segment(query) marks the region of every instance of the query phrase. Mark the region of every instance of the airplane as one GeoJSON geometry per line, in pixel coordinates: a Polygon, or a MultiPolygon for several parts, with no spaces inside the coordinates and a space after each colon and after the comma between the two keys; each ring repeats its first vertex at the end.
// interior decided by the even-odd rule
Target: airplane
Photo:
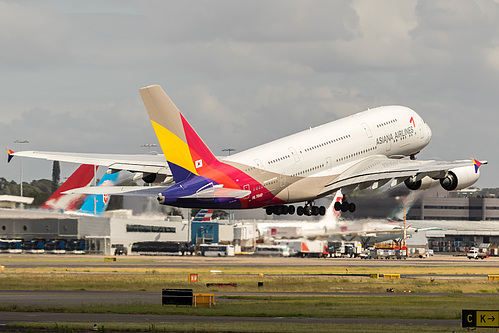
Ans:
{"type": "MultiPolygon", "coordinates": [[[[475,159],[450,161],[416,160],[416,155],[430,143],[432,130],[414,110],[403,106],[380,106],[313,128],[222,158],[216,158],[161,87],[157,85],[150,85],[139,90],[164,155],[163,161],[157,157],[140,162],[136,156],[127,158],[122,155],[114,155],[110,158],[101,155],[94,159],[92,163],[109,166],[111,172],[121,169],[145,173],[149,176],[167,179],[171,173],[174,183],[164,187],[159,186],[126,188],[118,187],[106,189],[89,188],[73,190],[69,193],[110,194],[145,196],[156,196],[160,204],[188,208],[225,209],[242,209],[265,208],[267,214],[325,215],[325,206],[314,206],[314,200],[331,195],[341,189],[344,195],[342,201],[335,204],[335,210],[355,212],[355,204],[346,199],[354,190],[375,189],[389,183],[393,186],[404,183],[410,190],[422,190],[439,184],[448,191],[463,189],[475,183],[479,178],[481,162],[475,159]],[[296,208],[293,204],[305,202],[296,208]]],[[[79,154],[27,151],[11,154],[28,157],[66,161],[83,159],[87,162],[92,160],[91,154],[79,154]]]]}
{"type": "MultiPolygon", "coordinates": [[[[334,210],[334,204],[342,199],[341,191],[338,191],[330,205],[328,207],[325,216],[316,222],[294,221],[278,221],[260,222],[256,223],[257,233],[261,239],[273,240],[281,229],[292,228],[297,228],[296,235],[285,235],[289,238],[326,239],[330,240],[359,241],[366,247],[375,243],[384,242],[389,240],[400,239],[415,234],[422,230],[429,230],[434,228],[421,229],[406,225],[401,221],[393,221],[393,219],[383,220],[342,220],[340,217],[341,214],[334,210]]],[[[406,212],[411,207],[397,207],[395,211],[397,214],[399,210],[405,208],[406,212]]]]}
{"type": "MultiPolygon", "coordinates": [[[[87,197],[83,204],[77,212],[87,214],[100,216],[105,212],[109,204],[110,199],[110,195],[106,194],[92,194],[87,197]]],[[[105,173],[97,185],[98,187],[103,186],[114,186],[117,182],[118,177],[119,173],[115,173],[109,174],[105,173]]]]}
{"type": "MultiPolygon", "coordinates": [[[[84,187],[89,185],[94,177],[98,167],[93,165],[83,164],[77,168],[59,188],[46,200],[44,204],[40,206],[40,209],[61,211],[69,213],[79,213],[95,215],[101,215],[106,209],[109,203],[110,195],[99,195],[73,194],[64,193],[72,189],[84,187]],[[85,200],[79,210],[77,210],[78,205],[85,200]]],[[[114,186],[117,181],[119,173],[112,174],[104,174],[97,186],[114,186]]]]}
{"type": "Polygon", "coordinates": [[[58,189],[46,200],[44,204],[39,207],[42,209],[64,211],[74,211],[77,209],[78,205],[87,195],[83,194],[76,194],[72,195],[64,194],[62,193],[71,189],[78,188],[90,185],[91,182],[95,175],[96,169],[93,165],[83,164],[78,167],[58,189]]]}

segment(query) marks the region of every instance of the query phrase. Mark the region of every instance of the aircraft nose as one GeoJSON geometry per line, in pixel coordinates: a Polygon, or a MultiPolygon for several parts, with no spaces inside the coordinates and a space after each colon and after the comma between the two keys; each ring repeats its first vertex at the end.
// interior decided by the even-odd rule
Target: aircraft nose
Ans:
{"type": "Polygon", "coordinates": [[[425,123],[425,127],[426,135],[428,139],[428,141],[430,141],[432,137],[432,132],[429,126],[427,126],[429,125],[425,123]]]}

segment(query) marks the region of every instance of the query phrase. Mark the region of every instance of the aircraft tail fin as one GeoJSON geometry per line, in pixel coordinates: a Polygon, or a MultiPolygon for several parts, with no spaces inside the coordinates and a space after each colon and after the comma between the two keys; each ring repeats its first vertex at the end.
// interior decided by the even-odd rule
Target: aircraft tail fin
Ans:
{"type": "Polygon", "coordinates": [[[158,85],[153,85],[139,89],[139,90],[159,142],[173,175],[175,182],[179,182],[195,175],[203,175],[210,171],[214,163],[218,161],[206,145],[184,117],[162,88],[158,85]]]}
{"type": "Polygon", "coordinates": [[[95,170],[93,165],[84,164],[79,167],[76,170],[46,201],[40,208],[42,209],[63,210],[74,211],[86,195],[84,194],[62,194],[64,192],[77,188],[88,186],[94,177],[95,170]]]}
{"type": "MultiPolygon", "coordinates": [[[[84,213],[100,215],[106,210],[110,199],[110,195],[106,194],[101,194],[97,195],[93,194],[94,195],[89,195],[79,210],[79,212],[84,213]]],[[[114,186],[116,182],[119,172],[109,174],[105,173],[97,186],[114,186]]]]}
{"type": "Polygon", "coordinates": [[[192,222],[198,222],[207,221],[211,221],[211,218],[214,211],[213,209],[201,209],[196,215],[193,219],[192,222]]]}

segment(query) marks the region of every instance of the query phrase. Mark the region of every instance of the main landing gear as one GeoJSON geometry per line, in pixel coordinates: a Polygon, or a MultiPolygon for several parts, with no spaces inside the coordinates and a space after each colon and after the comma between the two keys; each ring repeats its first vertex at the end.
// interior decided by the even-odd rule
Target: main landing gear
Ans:
{"type": "Polygon", "coordinates": [[[334,207],[334,208],[336,211],[347,212],[351,212],[351,213],[355,212],[356,208],[356,206],[354,203],[350,203],[346,200],[345,196],[340,203],[340,201],[335,202],[334,207]]]}
{"type": "Polygon", "coordinates": [[[298,206],[295,211],[295,207],[292,205],[282,205],[270,206],[266,207],[266,212],[268,216],[273,214],[278,215],[288,215],[286,214],[292,215],[296,212],[298,216],[306,215],[307,216],[315,216],[319,215],[323,216],[326,212],[326,208],[323,206],[313,206],[312,203],[308,203],[304,206],[298,206]]]}

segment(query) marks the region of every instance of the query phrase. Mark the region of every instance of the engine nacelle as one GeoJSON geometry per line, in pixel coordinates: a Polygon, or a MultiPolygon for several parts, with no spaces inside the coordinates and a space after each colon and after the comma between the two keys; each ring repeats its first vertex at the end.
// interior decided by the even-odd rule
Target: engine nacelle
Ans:
{"type": "Polygon", "coordinates": [[[146,183],[159,183],[164,182],[167,176],[163,174],[147,173],[143,173],[142,180],[146,183]]]}
{"type": "Polygon", "coordinates": [[[425,177],[419,181],[415,181],[412,177],[405,179],[405,185],[411,190],[424,190],[435,186],[438,185],[438,180],[435,180],[429,177],[425,177]]]}
{"type": "Polygon", "coordinates": [[[475,165],[470,166],[462,167],[449,170],[447,176],[444,178],[440,179],[440,183],[443,188],[448,191],[460,190],[468,187],[474,184],[478,180],[480,175],[480,171],[478,169],[475,173],[475,165]]]}

